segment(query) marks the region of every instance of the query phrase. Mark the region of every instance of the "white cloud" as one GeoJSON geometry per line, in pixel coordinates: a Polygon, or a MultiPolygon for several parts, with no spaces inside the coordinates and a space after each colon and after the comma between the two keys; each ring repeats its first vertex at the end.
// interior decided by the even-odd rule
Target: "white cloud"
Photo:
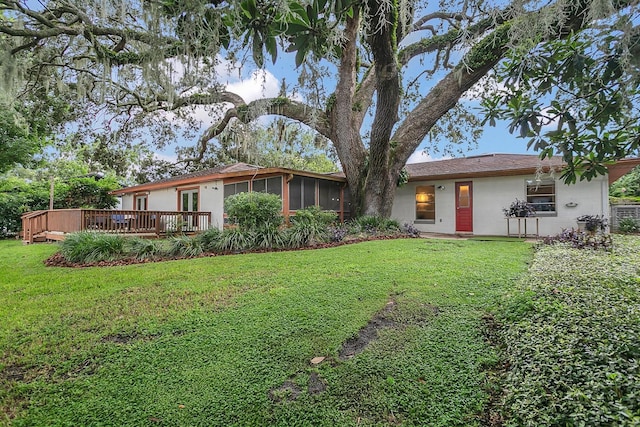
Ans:
{"type": "Polygon", "coordinates": [[[546,107],[539,113],[544,116],[545,116],[545,118],[542,125],[542,128],[548,130],[552,129],[556,129],[558,125],[560,119],[559,116],[554,115],[552,118],[550,113],[551,107],[546,107]]]}
{"type": "Polygon", "coordinates": [[[483,77],[473,86],[469,89],[462,95],[461,99],[469,101],[479,101],[487,94],[506,91],[507,87],[502,82],[498,83],[491,75],[488,75],[483,77]]]}
{"type": "Polygon", "coordinates": [[[278,95],[280,84],[277,78],[270,72],[266,70],[258,70],[253,72],[249,79],[239,81],[228,84],[226,88],[229,91],[240,95],[247,103],[260,98],[269,97],[274,97],[278,95]]]}
{"type": "Polygon", "coordinates": [[[411,164],[429,162],[433,161],[451,159],[451,156],[433,157],[427,153],[422,149],[419,148],[411,155],[407,161],[407,164],[411,164]]]}

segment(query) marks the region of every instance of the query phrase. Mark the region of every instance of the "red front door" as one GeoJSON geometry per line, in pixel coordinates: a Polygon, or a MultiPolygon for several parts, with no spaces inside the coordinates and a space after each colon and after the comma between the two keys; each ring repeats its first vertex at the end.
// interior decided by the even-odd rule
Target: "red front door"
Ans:
{"type": "Polygon", "coordinates": [[[456,207],[456,232],[473,232],[473,214],[472,191],[472,182],[457,182],[455,185],[456,207]]]}

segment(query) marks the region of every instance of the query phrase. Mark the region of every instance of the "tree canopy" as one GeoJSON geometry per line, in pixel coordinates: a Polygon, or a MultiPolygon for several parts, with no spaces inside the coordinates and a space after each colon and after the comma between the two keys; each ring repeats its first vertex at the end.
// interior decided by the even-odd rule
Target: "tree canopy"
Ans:
{"type": "Polygon", "coordinates": [[[407,0],[307,0],[253,0],[231,1],[212,0],[112,1],[52,0],[32,9],[16,0],[0,0],[4,13],[0,27],[7,49],[0,63],[7,76],[4,86],[14,91],[42,88],[53,94],[73,92],[85,102],[88,123],[98,114],[110,118],[104,121],[114,144],[120,136],[132,137],[144,123],[152,127],[152,140],[160,146],[176,136],[168,128],[178,123],[192,135],[200,129],[192,112],[205,106],[214,123],[198,137],[191,157],[182,160],[193,163],[203,159],[212,140],[220,137],[233,122],[248,123],[264,115],[275,115],[305,124],[333,144],[348,181],[354,203],[360,213],[390,215],[395,185],[407,159],[426,138],[460,139],[465,122],[474,129],[479,119],[460,102],[468,90],[496,78],[500,85],[483,93],[490,118],[506,118],[544,154],[559,153],[570,163],[566,177],[570,181],[586,169],[586,179],[600,172],[606,162],[634,151],[632,126],[617,126],[635,108],[637,79],[631,78],[635,66],[628,53],[634,53],[637,1],[605,0],[498,1],[462,0],[433,5],[407,0]],[[222,62],[259,66],[282,57],[283,50],[294,55],[300,81],[279,96],[249,101],[226,89],[217,78],[222,62]],[[564,131],[549,135],[542,133],[547,115],[562,117],[564,131]],[[585,103],[584,116],[571,111],[571,96],[585,103]],[[544,105],[545,96],[561,104],[544,105]],[[594,49],[588,40],[601,40],[594,49]],[[588,96],[600,86],[599,96],[588,96]],[[598,137],[583,137],[585,131],[598,137]]]}

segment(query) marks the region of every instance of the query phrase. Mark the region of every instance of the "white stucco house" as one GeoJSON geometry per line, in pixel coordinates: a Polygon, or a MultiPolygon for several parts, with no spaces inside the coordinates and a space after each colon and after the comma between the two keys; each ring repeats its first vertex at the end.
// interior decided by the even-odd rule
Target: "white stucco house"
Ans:
{"type": "MultiPolygon", "coordinates": [[[[407,184],[397,189],[391,216],[403,223],[410,223],[423,232],[454,234],[493,235],[523,234],[525,226],[527,235],[546,235],[558,233],[564,228],[576,227],[576,218],[581,215],[609,215],[608,190],[610,184],[640,163],[640,159],[624,159],[610,166],[608,175],[566,186],[559,178],[562,164],[559,158],[540,160],[537,155],[506,154],[489,154],[477,156],[443,160],[407,165],[409,180],[407,184]],[[506,220],[502,210],[516,199],[525,200],[536,210],[535,218],[506,220]]],[[[277,194],[282,198],[284,216],[295,214],[295,210],[314,205],[336,211],[342,220],[350,218],[351,210],[348,186],[343,174],[323,174],[280,168],[267,168],[240,163],[117,190],[114,194],[122,197],[122,208],[136,211],[159,210],[186,212],[211,212],[211,226],[222,227],[225,221],[224,198],[240,192],[259,191],[277,194]]]]}
{"type": "Polygon", "coordinates": [[[410,176],[408,184],[397,190],[391,216],[403,222],[413,223],[420,231],[451,234],[458,233],[484,235],[524,234],[535,235],[546,235],[555,234],[566,228],[577,228],[576,218],[582,215],[596,215],[609,216],[609,185],[640,163],[640,159],[624,159],[610,166],[608,174],[589,181],[579,181],[568,186],[560,179],[562,163],[560,158],[540,160],[537,155],[508,154],[488,154],[483,155],[406,165],[410,176]],[[526,200],[536,211],[535,217],[507,220],[503,212],[515,199],[526,200]]]}

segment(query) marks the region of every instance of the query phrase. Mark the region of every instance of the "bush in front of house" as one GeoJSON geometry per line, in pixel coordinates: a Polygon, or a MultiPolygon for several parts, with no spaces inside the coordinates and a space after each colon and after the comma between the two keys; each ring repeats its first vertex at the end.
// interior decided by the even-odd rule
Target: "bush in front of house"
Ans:
{"type": "Polygon", "coordinates": [[[126,239],[123,235],[99,233],[84,231],[70,234],[60,244],[60,251],[66,260],[78,263],[90,263],[104,261],[112,261],[122,257],[125,253],[125,245],[126,239]]]}
{"type": "Polygon", "coordinates": [[[611,250],[612,246],[612,239],[611,235],[602,233],[593,233],[585,231],[573,229],[564,229],[561,233],[551,236],[545,237],[542,241],[544,245],[565,244],[577,249],[611,250]]]}
{"type": "Polygon", "coordinates": [[[318,224],[327,227],[338,222],[338,216],[335,211],[327,210],[323,210],[318,206],[310,206],[296,211],[295,215],[291,216],[289,219],[292,224],[318,224]]]}
{"type": "Polygon", "coordinates": [[[192,257],[196,257],[204,253],[204,246],[202,241],[196,237],[192,237],[185,235],[180,235],[169,238],[169,246],[168,255],[175,257],[184,257],[188,258],[192,257]]]}
{"type": "Polygon", "coordinates": [[[283,226],[279,202],[276,210],[271,197],[263,198],[267,194],[261,193],[257,198],[238,197],[230,206],[235,219],[233,226],[220,230],[215,227],[193,237],[185,235],[169,236],[163,241],[148,240],[120,235],[89,232],[71,233],[61,245],[61,252],[65,260],[76,263],[89,263],[127,258],[143,259],[161,259],[165,257],[196,257],[206,253],[235,253],[255,250],[292,249],[321,245],[329,242],[338,243],[351,237],[359,239],[375,236],[392,236],[408,235],[415,238],[419,232],[413,227],[405,226],[402,230],[397,221],[378,217],[361,217],[346,224],[336,224],[337,216],[335,212],[325,212],[316,207],[297,210],[297,217],[292,217],[288,227],[283,226]],[[246,216],[251,211],[259,211],[260,221],[254,220],[249,221],[246,216]],[[265,206],[256,205],[256,200],[268,200],[265,206]]]}
{"type": "Polygon", "coordinates": [[[215,227],[211,227],[202,233],[198,234],[195,238],[199,239],[205,252],[216,252],[223,232],[215,227]]]}
{"type": "Polygon", "coordinates": [[[225,199],[225,208],[230,222],[239,228],[246,231],[267,227],[277,228],[283,223],[282,210],[282,201],[278,195],[258,192],[253,192],[249,193],[238,193],[225,199]]]}
{"type": "Polygon", "coordinates": [[[396,220],[379,216],[371,216],[365,215],[353,219],[349,224],[353,233],[355,234],[362,233],[374,235],[379,234],[396,233],[401,231],[400,224],[396,220]]]}
{"type": "Polygon", "coordinates": [[[137,237],[130,237],[132,238],[127,238],[125,248],[125,254],[140,259],[152,259],[162,257],[165,253],[163,242],[155,239],[145,239],[137,237]]]}
{"type": "Polygon", "coordinates": [[[315,245],[329,241],[329,231],[326,225],[324,225],[317,223],[307,223],[301,222],[299,223],[295,223],[285,230],[285,241],[287,242],[287,246],[291,248],[297,248],[315,245]]]}

